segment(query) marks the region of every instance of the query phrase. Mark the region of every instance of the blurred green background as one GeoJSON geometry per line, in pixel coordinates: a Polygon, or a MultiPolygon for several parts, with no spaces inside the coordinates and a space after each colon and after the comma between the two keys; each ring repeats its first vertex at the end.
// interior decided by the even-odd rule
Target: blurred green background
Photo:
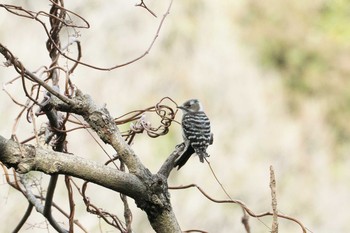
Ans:
{"type": "MultiPolygon", "coordinates": [[[[214,134],[214,144],[209,148],[211,166],[233,199],[240,199],[256,213],[270,211],[269,166],[273,165],[276,175],[278,208],[280,213],[297,218],[312,232],[349,232],[350,163],[349,154],[350,127],[347,120],[350,115],[349,75],[350,71],[350,6],[346,0],[324,1],[279,1],[275,0],[259,1],[206,1],[190,0],[182,2],[175,1],[169,15],[166,19],[156,44],[145,58],[131,65],[108,72],[103,72],[79,66],[71,79],[77,87],[88,93],[100,104],[106,103],[111,114],[117,117],[130,110],[146,108],[155,104],[164,96],[169,96],[179,103],[194,97],[201,100],[211,121],[214,134]]],[[[89,21],[91,28],[87,30],[79,30],[83,51],[83,61],[99,66],[108,67],[128,61],[142,54],[153,39],[159,23],[168,5],[167,1],[145,3],[158,15],[157,19],[143,9],[134,6],[136,1],[66,1],[66,7],[80,14],[89,21]]],[[[239,206],[213,203],[194,190],[171,191],[173,208],[183,229],[201,229],[210,232],[245,232],[241,223],[242,212],[239,206]]],[[[26,19],[16,17],[0,8],[0,41],[5,45],[31,70],[50,63],[45,46],[46,37],[40,25],[26,19]]],[[[144,135],[137,137],[133,146],[143,162],[155,173],[164,160],[182,139],[180,126],[174,123],[169,134],[161,138],[151,139],[144,135]]],[[[215,199],[227,199],[206,164],[201,164],[195,156],[181,170],[172,172],[169,182],[170,186],[196,183],[215,199]]],[[[27,205],[25,199],[8,187],[3,177],[0,189],[0,222],[8,222],[0,225],[0,232],[10,232],[18,222],[27,205]]],[[[86,131],[72,132],[68,137],[69,152],[103,162],[107,159],[86,131]]],[[[0,92],[1,104],[0,134],[10,138],[13,122],[20,109],[14,105],[4,92],[0,92]]],[[[116,194],[91,186],[91,198],[102,207],[116,213],[122,213],[122,207],[116,194]]],[[[84,207],[77,194],[76,198],[79,220],[91,232],[114,232],[111,228],[85,212],[84,207]]],[[[145,215],[130,200],[134,214],[134,232],[152,232],[145,215]]],[[[36,213],[29,220],[24,232],[47,232],[45,221],[36,213]]],[[[258,220],[250,218],[251,232],[270,232],[271,218],[265,217],[258,220]]],[[[46,10],[50,7],[48,1],[24,1],[5,1],[34,10],[46,10]]],[[[32,134],[32,126],[23,119],[16,133],[21,140],[32,134]]],[[[279,232],[302,232],[297,225],[285,220],[280,220],[279,232]]],[[[0,67],[0,80],[3,84],[16,76],[12,68],[0,67]]],[[[68,210],[63,181],[55,200],[68,210]]],[[[17,83],[8,87],[9,91],[23,101],[21,85],[17,83]]],[[[62,33],[63,41],[75,32],[69,30],[62,33]]],[[[48,180],[46,175],[33,174],[44,183],[48,180]]],[[[60,59],[60,65],[71,64],[64,59],[60,59]]],[[[44,121],[44,117],[38,117],[37,122],[44,121]]],[[[76,54],[72,46],[71,55],[76,54]]],[[[110,148],[105,148],[113,155],[110,148]]]]}

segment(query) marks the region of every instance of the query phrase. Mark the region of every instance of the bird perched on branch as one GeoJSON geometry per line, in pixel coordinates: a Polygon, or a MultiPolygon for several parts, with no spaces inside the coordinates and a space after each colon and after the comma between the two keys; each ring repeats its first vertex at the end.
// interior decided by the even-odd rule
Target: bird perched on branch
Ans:
{"type": "Polygon", "coordinates": [[[192,99],[187,101],[182,105],[177,107],[183,111],[182,124],[183,135],[185,146],[182,154],[175,162],[174,167],[178,166],[178,170],[184,165],[193,153],[195,153],[199,156],[200,162],[204,163],[204,157],[210,157],[206,151],[207,147],[213,143],[213,135],[210,128],[210,122],[203,110],[202,104],[196,99],[192,99]]]}

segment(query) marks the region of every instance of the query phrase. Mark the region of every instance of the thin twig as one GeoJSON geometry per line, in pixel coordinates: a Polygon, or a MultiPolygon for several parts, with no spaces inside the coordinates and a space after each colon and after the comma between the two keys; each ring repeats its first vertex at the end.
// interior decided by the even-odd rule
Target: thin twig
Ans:
{"type": "MultiPolygon", "coordinates": [[[[33,73],[27,70],[15,56],[4,46],[0,43],[0,53],[13,65],[15,69],[19,74],[24,74],[22,75],[29,78],[33,81],[41,85],[49,92],[64,102],[68,104],[73,104],[71,100],[68,98],[62,95],[49,85],[46,83],[33,73]]],[[[29,94],[27,98],[30,98],[29,94]]]]}
{"type": "MultiPolygon", "coordinates": [[[[50,223],[51,227],[52,225],[56,231],[60,233],[68,233],[68,231],[62,228],[51,215],[51,208],[48,208],[50,209],[44,207],[32,192],[30,186],[24,178],[26,176],[22,175],[20,180],[23,185],[25,188],[25,195],[28,201],[35,207],[37,211],[45,216],[50,223]],[[46,214],[44,213],[46,210],[46,214]],[[47,211],[50,210],[49,212],[47,211]]],[[[46,199],[45,206],[46,204],[47,203],[51,203],[49,202],[51,201],[46,199]]],[[[52,180],[51,178],[50,181],[52,180]]]]}
{"type": "MultiPolygon", "coordinates": [[[[215,179],[228,198],[232,201],[234,201],[233,200],[216,175],[216,174],[213,169],[208,159],[205,156],[205,159],[215,179]]],[[[247,233],[249,233],[251,232],[249,222],[249,216],[244,208],[242,206],[243,216],[241,220],[241,221],[247,233]]],[[[263,222],[259,219],[258,217],[259,221],[263,222]]],[[[266,226],[266,225],[264,222],[263,224],[266,226]]]]}
{"type": "Polygon", "coordinates": [[[270,185],[272,202],[273,218],[272,224],[271,233],[278,233],[278,213],[277,206],[276,189],[276,181],[273,167],[271,164],[270,169],[270,185]]]}
{"type": "Polygon", "coordinates": [[[33,203],[32,205],[29,201],[27,209],[24,215],[13,231],[14,232],[19,232],[20,230],[23,226],[29,217],[32,212],[33,208],[33,203]]]}
{"type": "MultiPolygon", "coordinates": [[[[215,199],[210,196],[201,188],[198,185],[194,184],[189,184],[189,185],[173,187],[169,187],[169,189],[179,190],[180,189],[186,189],[195,187],[196,188],[208,199],[213,202],[218,203],[226,203],[237,204],[243,208],[244,208],[247,213],[252,217],[257,218],[268,216],[272,216],[274,214],[271,212],[266,212],[258,214],[255,213],[250,209],[241,201],[239,200],[219,200],[215,199]]],[[[292,221],[298,224],[301,228],[303,232],[304,233],[308,232],[307,231],[304,225],[298,220],[292,217],[286,215],[278,214],[277,215],[278,217],[292,221]]]]}
{"type": "Polygon", "coordinates": [[[52,227],[54,227],[55,230],[61,233],[68,233],[68,231],[62,228],[57,222],[52,215],[52,211],[51,209],[53,200],[53,196],[55,191],[56,183],[57,185],[58,176],[57,174],[50,176],[50,180],[47,193],[46,195],[44,208],[43,210],[43,214],[47,219],[52,227]]]}
{"type": "MultiPolygon", "coordinates": [[[[42,25],[44,29],[46,34],[48,37],[50,42],[50,46],[53,46],[57,51],[61,55],[67,59],[81,65],[92,68],[97,70],[106,71],[110,71],[122,67],[132,64],[149,54],[159,35],[161,29],[164,23],[166,17],[169,15],[173,0],[170,0],[168,7],[161,20],[156,31],[155,35],[152,40],[150,44],[145,52],[139,56],[131,60],[124,63],[112,66],[108,68],[100,67],[93,65],[80,61],[80,57],[78,57],[78,60],[70,57],[63,52],[52,36],[45,23],[43,20],[39,19],[39,16],[42,15],[51,17],[55,17],[56,20],[59,20],[59,22],[68,27],[80,27],[76,25],[69,24],[65,21],[59,18],[54,15],[46,13],[47,12],[40,11],[36,13],[32,11],[27,10],[21,7],[14,6],[5,4],[0,4],[0,7],[4,8],[8,11],[19,16],[26,17],[24,18],[34,19],[42,25]],[[26,14],[20,14],[14,10],[21,12],[26,14]]],[[[83,28],[89,28],[89,25],[87,21],[77,14],[69,11],[61,6],[61,10],[71,13],[83,20],[88,26],[83,28]]]]}
{"type": "Polygon", "coordinates": [[[151,10],[147,7],[143,0],[141,0],[141,2],[140,3],[135,5],[136,6],[137,6],[141,7],[145,9],[156,18],[157,18],[157,15],[151,10]]]}
{"type": "Polygon", "coordinates": [[[69,220],[69,233],[73,233],[74,231],[74,221],[75,209],[75,205],[73,196],[73,192],[72,187],[70,182],[71,178],[69,176],[65,176],[65,182],[68,193],[69,205],[70,209],[69,220]]]}

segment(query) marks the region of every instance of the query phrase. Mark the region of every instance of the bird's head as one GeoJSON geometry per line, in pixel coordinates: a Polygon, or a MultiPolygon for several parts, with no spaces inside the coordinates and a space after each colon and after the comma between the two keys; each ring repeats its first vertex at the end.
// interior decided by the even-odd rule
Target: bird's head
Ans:
{"type": "Polygon", "coordinates": [[[203,111],[203,108],[201,103],[196,99],[193,99],[189,100],[184,103],[180,106],[177,107],[182,110],[183,110],[184,113],[191,112],[196,112],[203,111]]]}

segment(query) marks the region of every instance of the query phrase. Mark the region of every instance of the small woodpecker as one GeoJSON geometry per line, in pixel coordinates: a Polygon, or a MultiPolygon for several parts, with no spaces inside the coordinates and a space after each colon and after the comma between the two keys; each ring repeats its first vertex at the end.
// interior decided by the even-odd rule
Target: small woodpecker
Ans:
{"type": "Polygon", "coordinates": [[[192,99],[187,101],[182,105],[177,107],[183,111],[182,124],[183,136],[185,144],[185,148],[182,154],[175,162],[174,167],[178,166],[178,170],[184,165],[193,153],[195,153],[199,156],[200,162],[204,163],[204,157],[210,157],[206,151],[207,147],[213,143],[213,135],[211,132],[209,119],[203,111],[203,108],[200,102],[196,99],[192,99]]]}

